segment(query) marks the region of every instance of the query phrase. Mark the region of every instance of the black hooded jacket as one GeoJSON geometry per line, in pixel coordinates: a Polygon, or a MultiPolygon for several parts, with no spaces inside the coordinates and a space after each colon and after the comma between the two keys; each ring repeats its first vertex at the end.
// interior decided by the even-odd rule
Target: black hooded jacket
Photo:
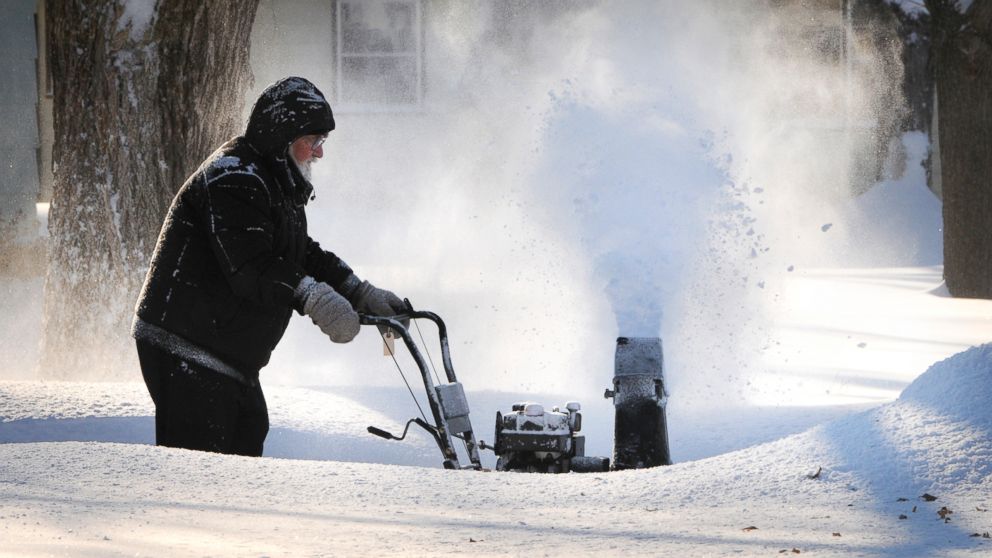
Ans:
{"type": "Polygon", "coordinates": [[[133,335],[180,356],[188,356],[218,370],[227,365],[252,380],[266,363],[285,330],[294,308],[300,310],[293,291],[306,274],[341,291],[352,271],[339,257],[323,250],[308,235],[304,208],[313,188],[289,159],[288,146],[302,135],[326,133],[334,129],[332,110],[322,94],[309,80],[289,77],[266,88],[253,107],[245,135],[230,140],[213,153],[183,184],[168,211],[136,309],[133,335]]]}

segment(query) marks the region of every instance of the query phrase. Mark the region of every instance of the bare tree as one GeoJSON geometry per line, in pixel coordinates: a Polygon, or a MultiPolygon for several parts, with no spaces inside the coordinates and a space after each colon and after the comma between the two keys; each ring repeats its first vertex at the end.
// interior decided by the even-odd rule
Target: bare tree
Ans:
{"type": "Polygon", "coordinates": [[[167,207],[182,181],[211,150],[240,131],[243,97],[252,80],[249,64],[250,32],[259,0],[161,0],[143,3],[120,0],[62,0],[48,3],[46,17],[49,57],[54,84],[55,173],[49,223],[50,237],[45,292],[42,374],[53,378],[114,378],[126,374],[135,357],[128,331],[133,308],[167,207]]]}
{"type": "Polygon", "coordinates": [[[938,126],[933,132],[939,137],[944,229],[944,278],[950,294],[961,297],[992,298],[992,0],[975,0],[966,11],[958,0],[925,0],[931,19],[931,58],[937,94],[938,126]]]}

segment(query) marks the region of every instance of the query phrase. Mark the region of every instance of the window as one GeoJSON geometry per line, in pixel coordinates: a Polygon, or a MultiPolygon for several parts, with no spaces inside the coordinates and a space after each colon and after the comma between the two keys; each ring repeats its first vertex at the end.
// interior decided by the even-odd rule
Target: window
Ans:
{"type": "Polygon", "coordinates": [[[337,5],[336,85],[339,103],[344,110],[407,110],[419,107],[422,99],[422,9],[420,0],[338,0],[337,5]]]}

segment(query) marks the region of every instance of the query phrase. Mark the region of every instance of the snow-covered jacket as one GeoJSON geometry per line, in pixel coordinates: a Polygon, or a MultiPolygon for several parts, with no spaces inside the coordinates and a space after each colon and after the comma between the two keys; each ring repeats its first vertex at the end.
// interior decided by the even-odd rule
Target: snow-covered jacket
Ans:
{"type": "Polygon", "coordinates": [[[253,108],[245,134],[226,142],[189,177],[174,198],[162,228],[136,309],[132,334],[167,351],[236,377],[239,373],[253,382],[285,331],[293,309],[300,310],[293,291],[307,274],[343,293],[357,283],[350,268],[334,254],[323,250],[308,234],[304,208],[313,188],[289,159],[288,146],[301,135],[327,133],[335,127],[332,112],[322,93],[310,82],[301,78],[287,78],[266,88],[253,108]]]}

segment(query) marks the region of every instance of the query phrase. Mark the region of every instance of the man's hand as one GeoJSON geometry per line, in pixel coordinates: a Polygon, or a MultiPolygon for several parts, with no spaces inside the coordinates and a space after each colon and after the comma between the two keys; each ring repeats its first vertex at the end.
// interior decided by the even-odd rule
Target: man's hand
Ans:
{"type": "MultiPolygon", "coordinates": [[[[405,313],[408,309],[402,300],[392,292],[375,287],[367,281],[363,281],[352,294],[351,298],[357,311],[376,316],[387,317],[405,313]]],[[[409,320],[402,320],[404,327],[409,327],[409,320]]],[[[381,327],[379,331],[385,331],[381,327]]]]}
{"type": "Polygon", "coordinates": [[[358,311],[376,316],[391,316],[404,313],[406,308],[402,300],[396,295],[389,291],[375,287],[367,281],[363,281],[356,289],[352,297],[355,307],[358,311]]]}
{"type": "Polygon", "coordinates": [[[303,312],[335,343],[346,343],[352,340],[360,330],[359,316],[350,302],[325,283],[319,282],[310,277],[305,277],[295,291],[303,304],[303,312]]]}

